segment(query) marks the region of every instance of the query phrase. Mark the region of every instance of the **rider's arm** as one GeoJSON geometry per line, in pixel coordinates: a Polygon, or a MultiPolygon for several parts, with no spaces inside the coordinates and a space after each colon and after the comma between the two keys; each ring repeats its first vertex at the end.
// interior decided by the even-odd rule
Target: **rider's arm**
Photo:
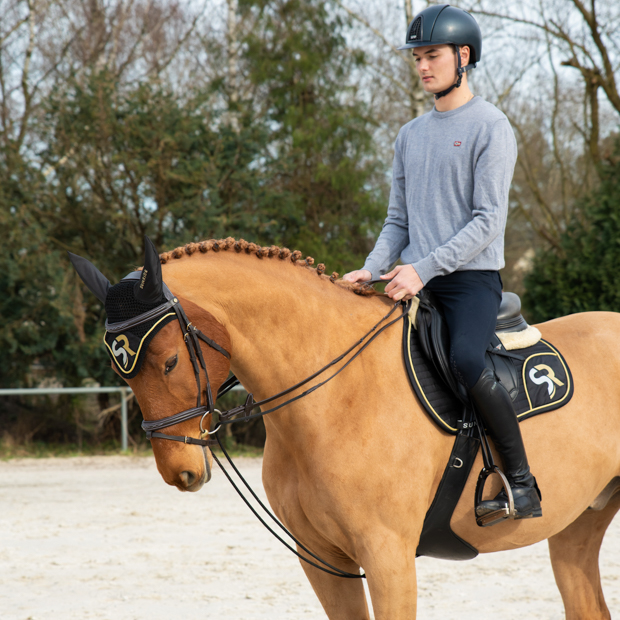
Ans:
{"type": "MultiPolygon", "coordinates": [[[[508,204],[508,194],[516,160],[517,148],[514,134],[507,119],[500,119],[486,130],[486,134],[482,136],[475,163],[472,219],[447,242],[412,265],[424,284],[435,276],[449,274],[471,261],[500,235],[504,234],[508,204]]],[[[491,269],[498,269],[502,266],[498,264],[487,267],[491,269]]]]}
{"type": "Polygon", "coordinates": [[[393,263],[400,257],[402,251],[409,243],[408,219],[405,192],[405,173],[402,152],[404,127],[399,133],[395,143],[395,153],[394,157],[392,182],[387,216],[380,234],[373,250],[367,258],[363,268],[369,271],[372,275],[372,279],[377,279],[388,271],[393,263]]]}

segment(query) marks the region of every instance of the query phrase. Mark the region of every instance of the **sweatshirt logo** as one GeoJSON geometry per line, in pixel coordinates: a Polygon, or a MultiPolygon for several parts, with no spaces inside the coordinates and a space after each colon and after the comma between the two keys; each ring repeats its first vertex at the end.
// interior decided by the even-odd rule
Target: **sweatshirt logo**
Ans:
{"type": "Polygon", "coordinates": [[[455,141],[454,144],[455,147],[457,147],[461,146],[461,141],[455,141]]]}

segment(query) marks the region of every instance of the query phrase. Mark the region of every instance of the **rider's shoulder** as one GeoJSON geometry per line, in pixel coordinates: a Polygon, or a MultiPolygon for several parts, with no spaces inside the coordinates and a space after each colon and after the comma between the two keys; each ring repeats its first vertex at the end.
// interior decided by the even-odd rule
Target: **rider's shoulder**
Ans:
{"type": "Polygon", "coordinates": [[[498,121],[504,121],[509,124],[507,116],[498,108],[493,104],[479,97],[475,97],[472,101],[473,105],[471,110],[473,115],[486,125],[493,125],[498,121]]]}
{"type": "Polygon", "coordinates": [[[397,136],[396,141],[397,145],[403,141],[406,141],[410,135],[415,135],[417,132],[422,130],[424,126],[428,124],[431,119],[430,111],[411,120],[401,127],[397,136]]]}

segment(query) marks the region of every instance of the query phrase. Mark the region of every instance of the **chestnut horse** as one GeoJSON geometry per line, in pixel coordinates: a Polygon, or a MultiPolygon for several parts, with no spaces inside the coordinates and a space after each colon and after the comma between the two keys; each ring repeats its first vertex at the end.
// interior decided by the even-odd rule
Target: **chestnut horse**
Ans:
{"type": "MultiPolygon", "coordinates": [[[[268,499],[277,516],[303,544],[333,565],[354,574],[364,567],[376,620],[410,620],[416,616],[416,550],[424,518],[433,499],[455,438],[438,429],[421,407],[410,387],[401,354],[402,322],[398,322],[386,330],[334,380],[300,400],[264,417],[267,434],[264,452],[263,480],[268,499]]],[[[482,465],[480,454],[452,519],[453,531],[483,553],[513,549],[548,539],[553,570],[569,619],[610,619],[601,588],[597,557],[604,534],[620,505],[620,414],[620,314],[599,312],[567,316],[537,326],[545,339],[559,348],[571,368],[575,386],[574,397],[564,408],[522,422],[522,433],[543,497],[543,518],[503,522],[487,529],[476,526],[473,506],[475,482],[482,465]]],[[[204,344],[203,351],[214,391],[227,376],[230,368],[257,400],[271,396],[307,377],[346,350],[385,315],[394,302],[381,295],[366,297],[353,294],[351,287],[326,276],[292,252],[229,240],[192,244],[161,255],[163,281],[180,300],[189,318],[201,331],[231,353],[231,361],[204,344]]],[[[147,420],[156,420],[196,405],[196,381],[177,321],[165,326],[150,343],[142,369],[129,383],[147,420]]],[[[159,472],[167,483],[185,491],[198,491],[207,479],[212,457],[206,448],[154,438],[152,444],[159,472]]],[[[370,618],[361,580],[330,576],[302,562],[303,569],[330,620],[370,618]]],[[[196,419],[167,428],[168,434],[200,436],[196,419]]],[[[500,483],[488,481],[485,497],[498,493],[500,483]]]]}

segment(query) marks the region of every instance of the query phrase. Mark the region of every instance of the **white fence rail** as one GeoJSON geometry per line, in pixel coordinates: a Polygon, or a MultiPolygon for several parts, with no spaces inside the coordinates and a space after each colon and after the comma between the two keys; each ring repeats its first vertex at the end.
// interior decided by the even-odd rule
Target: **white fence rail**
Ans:
{"type": "MultiPolygon", "coordinates": [[[[28,388],[0,389],[0,397],[5,396],[38,396],[47,395],[80,394],[118,393],[121,400],[121,447],[123,451],[128,450],[128,419],[127,402],[132,390],[128,387],[63,387],[61,388],[28,388]]],[[[231,390],[236,391],[244,391],[241,386],[236,386],[231,390]]]]}

